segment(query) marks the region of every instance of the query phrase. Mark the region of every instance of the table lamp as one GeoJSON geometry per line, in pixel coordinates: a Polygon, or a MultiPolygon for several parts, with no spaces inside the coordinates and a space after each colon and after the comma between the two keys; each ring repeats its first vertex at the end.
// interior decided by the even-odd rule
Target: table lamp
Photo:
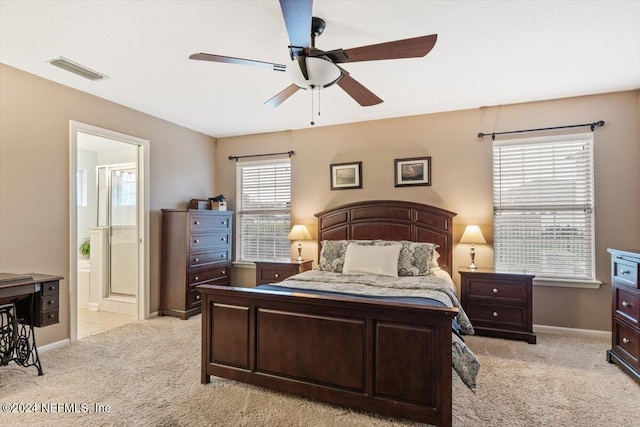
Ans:
{"type": "Polygon", "coordinates": [[[471,264],[467,267],[471,269],[476,269],[478,268],[474,261],[475,261],[475,251],[474,244],[485,244],[487,243],[478,225],[467,225],[465,230],[459,242],[462,243],[471,243],[470,257],[471,255],[471,264]]]}
{"type": "Polygon", "coordinates": [[[302,250],[301,240],[310,240],[311,236],[306,226],[304,225],[294,225],[289,234],[288,237],[289,240],[298,242],[298,256],[296,261],[302,261],[303,259],[301,254],[302,250]]]}

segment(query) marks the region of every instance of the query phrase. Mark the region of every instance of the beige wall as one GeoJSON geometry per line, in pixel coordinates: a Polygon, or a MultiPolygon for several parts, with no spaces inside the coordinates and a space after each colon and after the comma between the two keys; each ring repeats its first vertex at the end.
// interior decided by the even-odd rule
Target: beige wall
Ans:
{"type": "MultiPolygon", "coordinates": [[[[595,132],[596,258],[597,278],[605,283],[599,290],[536,286],[534,290],[534,323],[538,324],[587,329],[610,330],[610,288],[608,247],[629,248],[640,246],[640,90],[609,94],[417,116],[303,130],[217,139],[216,190],[229,198],[229,209],[235,209],[235,162],[226,159],[230,155],[244,155],[295,150],[292,160],[292,214],[294,222],[315,224],[314,213],[345,203],[370,199],[398,199],[430,204],[459,213],[454,222],[454,237],[459,239],[465,224],[480,223],[486,238],[492,241],[492,189],[491,138],[477,139],[477,133],[567,125],[604,120],[607,124],[595,132]],[[432,156],[432,187],[395,188],[393,177],[394,158],[432,156]],[[363,161],[363,189],[330,191],[329,164],[350,161],[363,161]]],[[[234,284],[252,286],[255,282],[253,269],[234,268],[234,284]]],[[[476,261],[479,265],[492,266],[493,256],[491,245],[479,245],[476,261]]],[[[469,263],[469,246],[460,244],[454,251],[454,267],[469,263]]],[[[304,257],[317,259],[317,248],[314,242],[306,242],[303,248],[304,257]]],[[[454,280],[458,283],[459,275],[454,272],[454,280]]]]}
{"type": "MultiPolygon", "coordinates": [[[[150,199],[151,203],[150,252],[151,312],[157,311],[159,306],[159,276],[160,208],[186,207],[189,198],[205,198],[214,194],[215,139],[134,110],[0,64],[0,272],[41,272],[70,277],[69,266],[69,121],[73,120],[150,140],[150,199]]],[[[65,279],[61,284],[60,324],[37,330],[38,343],[42,345],[69,337],[69,280],[65,279]]]]}

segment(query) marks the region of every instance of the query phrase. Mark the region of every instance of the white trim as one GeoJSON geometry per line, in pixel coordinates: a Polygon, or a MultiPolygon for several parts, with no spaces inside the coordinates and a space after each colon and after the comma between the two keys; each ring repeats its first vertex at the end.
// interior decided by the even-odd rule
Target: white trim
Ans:
{"type": "Polygon", "coordinates": [[[593,330],[583,329],[562,327],[545,325],[538,325],[534,324],[533,329],[535,333],[545,333],[581,337],[590,337],[611,338],[611,331],[593,330]]]}
{"type": "Polygon", "coordinates": [[[76,196],[77,142],[77,135],[79,131],[135,145],[138,147],[138,174],[139,178],[138,199],[139,207],[138,211],[139,241],[139,273],[137,299],[137,318],[140,320],[149,318],[150,302],[150,194],[149,186],[150,180],[150,144],[148,140],[106,129],[76,121],[69,120],[69,140],[70,210],[69,221],[70,227],[69,260],[69,289],[70,341],[74,342],[78,340],[77,327],[77,261],[78,257],[77,238],[77,203],[76,196]]]}
{"type": "Polygon", "coordinates": [[[69,338],[65,339],[48,344],[40,346],[38,346],[38,353],[43,353],[56,349],[68,346],[71,342],[69,338]]]}
{"type": "Polygon", "coordinates": [[[577,288],[590,289],[598,289],[602,286],[602,282],[597,280],[592,281],[588,280],[580,280],[558,279],[533,278],[533,285],[536,286],[561,287],[577,288]]]}
{"type": "Polygon", "coordinates": [[[159,312],[157,311],[150,313],[148,319],[157,318],[159,317],[159,312]]]}

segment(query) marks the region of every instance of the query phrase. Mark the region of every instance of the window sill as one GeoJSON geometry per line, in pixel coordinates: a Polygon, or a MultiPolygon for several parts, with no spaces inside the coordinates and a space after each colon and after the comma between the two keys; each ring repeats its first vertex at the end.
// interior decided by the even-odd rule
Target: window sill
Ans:
{"type": "Polygon", "coordinates": [[[603,283],[601,281],[593,280],[595,281],[583,280],[559,279],[533,278],[533,286],[563,287],[575,288],[588,289],[599,289],[603,283]]]}

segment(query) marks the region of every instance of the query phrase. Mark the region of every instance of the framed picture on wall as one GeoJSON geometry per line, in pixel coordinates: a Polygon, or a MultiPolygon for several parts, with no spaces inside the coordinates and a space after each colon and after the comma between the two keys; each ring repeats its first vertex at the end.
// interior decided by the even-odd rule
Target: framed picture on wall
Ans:
{"type": "Polygon", "coordinates": [[[395,187],[414,186],[431,186],[431,157],[418,157],[414,158],[395,159],[395,187]]]}
{"type": "Polygon", "coordinates": [[[353,189],[362,188],[362,162],[351,162],[349,163],[330,164],[330,168],[331,190],[353,189]]]}

